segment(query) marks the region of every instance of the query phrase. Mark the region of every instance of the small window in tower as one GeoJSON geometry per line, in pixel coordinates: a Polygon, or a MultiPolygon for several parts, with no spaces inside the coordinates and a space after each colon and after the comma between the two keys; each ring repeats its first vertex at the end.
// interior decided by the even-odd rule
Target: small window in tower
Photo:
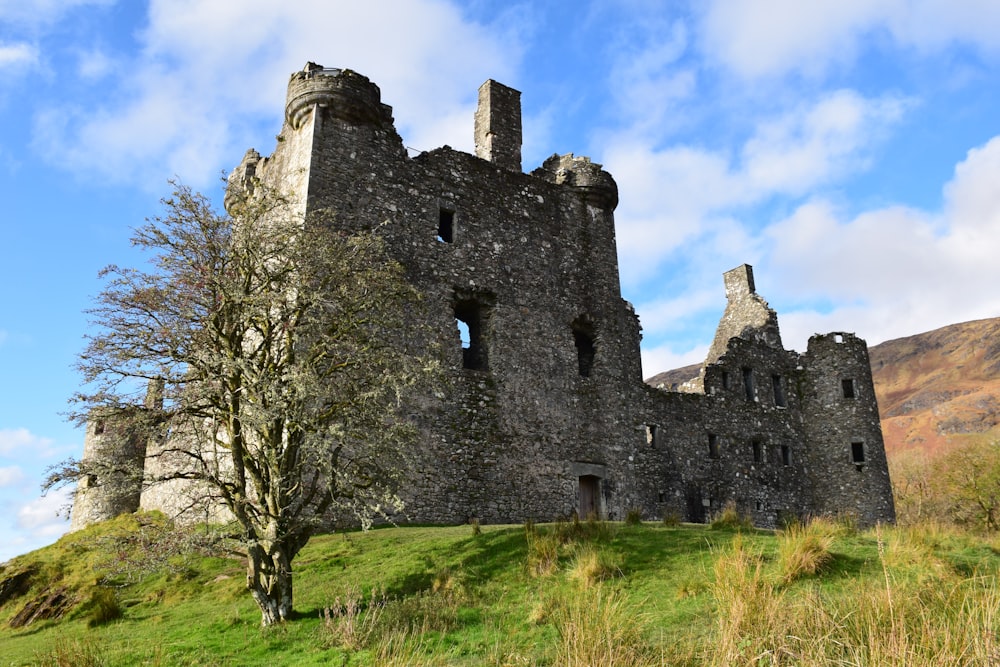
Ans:
{"type": "Polygon", "coordinates": [[[851,449],[852,463],[859,465],[866,463],[864,442],[859,441],[851,442],[851,449]]]}
{"type": "Polygon", "coordinates": [[[722,379],[722,385],[723,389],[727,390],[731,389],[731,382],[730,375],[728,371],[722,371],[721,377],[722,379]]]}
{"type": "Polygon", "coordinates": [[[716,459],[720,458],[720,453],[719,440],[717,435],[713,433],[708,433],[708,440],[709,458],[716,459]]]}
{"type": "Polygon", "coordinates": [[[445,243],[451,243],[454,241],[455,223],[455,212],[452,210],[441,208],[439,214],[439,221],[437,235],[437,241],[445,243]]]}
{"type": "Polygon", "coordinates": [[[752,448],[752,455],[754,463],[762,463],[764,460],[764,446],[763,442],[758,440],[754,440],[751,444],[752,448]]]}
{"type": "Polygon", "coordinates": [[[658,432],[659,428],[657,424],[646,424],[646,436],[647,444],[651,447],[655,448],[657,445],[658,432]]]}
{"type": "Polygon", "coordinates": [[[596,353],[595,335],[593,326],[586,318],[582,317],[574,321],[572,325],[575,346],[577,350],[578,362],[578,372],[581,377],[590,377],[593,369],[596,353]]]}
{"type": "Polygon", "coordinates": [[[791,466],[791,449],[789,445],[781,445],[781,455],[782,465],[786,467],[791,466]]]}
{"type": "Polygon", "coordinates": [[[855,393],[854,379],[847,378],[842,380],[842,387],[843,397],[846,399],[854,399],[856,394],[855,393]]]}
{"type": "Polygon", "coordinates": [[[783,386],[782,377],[776,374],[772,376],[772,382],[775,405],[779,407],[786,407],[786,401],[783,386]]]}
{"type": "Polygon", "coordinates": [[[753,370],[745,366],[742,371],[744,387],[747,400],[752,401],[757,401],[754,379],[753,370]]]}
{"type": "Polygon", "coordinates": [[[487,316],[483,305],[475,300],[463,300],[456,303],[454,314],[461,341],[463,354],[463,368],[477,370],[486,370],[488,366],[488,358],[484,332],[484,324],[487,316]]]}
{"type": "Polygon", "coordinates": [[[94,435],[102,435],[105,431],[106,426],[104,420],[96,420],[94,427],[94,435]]]}

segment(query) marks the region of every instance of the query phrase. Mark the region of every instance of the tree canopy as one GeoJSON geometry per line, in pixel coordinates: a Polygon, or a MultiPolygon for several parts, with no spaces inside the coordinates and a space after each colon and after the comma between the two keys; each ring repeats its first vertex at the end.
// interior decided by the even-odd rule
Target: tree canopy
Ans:
{"type": "MultiPolygon", "coordinates": [[[[226,199],[228,213],[218,213],[206,198],[181,185],[164,202],[164,213],[135,230],[133,244],[150,253],[149,269],[107,267],[102,273],[107,282],[90,314],[96,327],[78,361],[85,388],[75,396],[74,418],[83,423],[96,411],[116,415],[129,433],[140,433],[148,442],[142,484],[167,486],[179,512],[208,508],[236,522],[248,560],[248,587],[260,607],[264,625],[286,619],[293,609],[291,561],[315,531],[341,519],[367,525],[376,515],[400,509],[397,485],[412,427],[399,417],[398,407],[409,389],[432,373],[433,364],[401,343],[408,316],[420,298],[406,282],[401,266],[388,259],[378,231],[338,232],[334,211],[304,214],[295,202],[258,184],[252,195],[231,185],[226,199]]],[[[49,484],[71,481],[89,473],[86,458],[53,473],[49,484]]]]}

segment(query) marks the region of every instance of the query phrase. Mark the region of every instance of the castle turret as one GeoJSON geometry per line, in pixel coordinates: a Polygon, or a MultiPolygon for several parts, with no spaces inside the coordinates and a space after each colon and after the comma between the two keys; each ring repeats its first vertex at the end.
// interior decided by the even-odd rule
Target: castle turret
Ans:
{"type": "Polygon", "coordinates": [[[852,512],[863,525],[895,521],[894,505],[867,346],[864,340],[848,332],[812,336],[802,360],[805,380],[801,389],[805,431],[808,443],[808,457],[817,511],[821,513],[852,512]]]}

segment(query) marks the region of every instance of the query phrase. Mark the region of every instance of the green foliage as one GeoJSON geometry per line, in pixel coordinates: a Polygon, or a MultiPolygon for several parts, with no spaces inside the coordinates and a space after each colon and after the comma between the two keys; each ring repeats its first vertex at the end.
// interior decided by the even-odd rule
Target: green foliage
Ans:
{"type": "Polygon", "coordinates": [[[929,522],[941,522],[990,533],[1000,531],[1000,442],[987,437],[969,436],[962,438],[953,438],[948,449],[934,456],[918,451],[900,452],[893,455],[889,462],[898,519],[901,524],[923,524],[929,522]]]}
{"type": "Polygon", "coordinates": [[[90,603],[91,609],[88,623],[91,627],[104,624],[121,618],[123,614],[123,610],[118,599],[116,592],[112,589],[102,587],[94,588],[91,594],[90,603]]]}
{"type": "MultiPolygon", "coordinates": [[[[219,214],[206,198],[180,185],[164,203],[164,214],[137,228],[131,242],[151,255],[147,269],[108,267],[103,274],[107,282],[90,314],[97,326],[78,362],[86,389],[75,396],[79,423],[96,413],[107,415],[136,441],[160,443],[142,482],[147,485],[179,480],[213,499],[200,508],[213,515],[224,506],[238,525],[247,561],[247,583],[267,625],[288,618],[293,611],[291,561],[331,514],[367,526],[374,516],[400,508],[396,493],[405,446],[415,431],[408,421],[394,418],[405,393],[434,369],[424,350],[413,351],[384,335],[385,330],[401,330],[420,298],[404,279],[402,266],[388,260],[378,230],[341,234],[332,211],[314,211],[304,220],[294,196],[274,191],[263,183],[231,184],[226,193],[227,214],[219,214]]],[[[87,460],[67,463],[49,475],[49,486],[78,480],[107,462],[87,460]]]]}
{"type": "Polygon", "coordinates": [[[642,513],[640,508],[630,508],[626,513],[625,524],[630,526],[639,525],[642,521],[642,513]]]}

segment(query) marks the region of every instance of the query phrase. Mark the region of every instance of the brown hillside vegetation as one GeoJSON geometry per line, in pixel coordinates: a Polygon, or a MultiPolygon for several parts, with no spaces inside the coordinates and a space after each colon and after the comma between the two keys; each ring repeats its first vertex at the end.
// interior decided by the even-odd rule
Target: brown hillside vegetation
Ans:
{"type": "MultiPolygon", "coordinates": [[[[998,411],[1000,404],[1000,317],[952,325],[928,332],[885,342],[870,348],[870,356],[886,447],[888,454],[914,449],[936,454],[946,445],[951,437],[995,432],[1000,435],[998,411]]],[[[650,385],[668,388],[696,376],[700,366],[694,365],[657,374],[646,380],[650,385]]]]}
{"type": "Polygon", "coordinates": [[[885,342],[870,348],[870,356],[886,447],[890,454],[910,449],[919,449],[929,453],[939,452],[952,436],[980,434],[996,431],[998,423],[997,409],[1000,404],[1000,317],[952,325],[925,333],[885,342]]]}

